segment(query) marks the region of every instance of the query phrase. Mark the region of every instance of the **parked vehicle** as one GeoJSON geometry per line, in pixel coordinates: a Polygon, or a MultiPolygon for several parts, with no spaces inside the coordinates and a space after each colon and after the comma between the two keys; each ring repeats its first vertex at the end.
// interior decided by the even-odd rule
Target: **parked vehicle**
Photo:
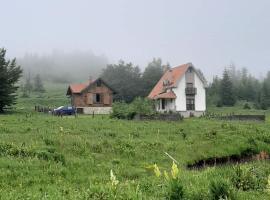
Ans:
{"type": "Polygon", "coordinates": [[[54,108],[52,114],[55,115],[61,116],[64,115],[75,115],[76,113],[76,109],[74,107],[68,106],[61,106],[59,107],[55,109],[54,108]]]}

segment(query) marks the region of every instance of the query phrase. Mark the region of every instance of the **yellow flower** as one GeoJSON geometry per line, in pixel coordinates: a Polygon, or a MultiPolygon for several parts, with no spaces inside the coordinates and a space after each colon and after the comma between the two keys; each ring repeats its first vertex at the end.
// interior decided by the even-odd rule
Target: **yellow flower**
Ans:
{"type": "Polygon", "coordinates": [[[114,175],[112,170],[110,170],[110,178],[112,186],[115,187],[118,185],[119,181],[117,180],[115,175],[114,175]]]}
{"type": "Polygon", "coordinates": [[[170,179],[168,174],[166,170],[164,172],[164,176],[167,181],[169,181],[169,179],[170,179]]]}
{"type": "Polygon", "coordinates": [[[177,166],[173,160],[173,162],[171,170],[171,174],[173,179],[176,179],[179,173],[179,170],[177,166]]]}
{"type": "Polygon", "coordinates": [[[160,177],[161,175],[161,173],[157,165],[155,163],[154,165],[154,172],[157,177],[160,177]]]}

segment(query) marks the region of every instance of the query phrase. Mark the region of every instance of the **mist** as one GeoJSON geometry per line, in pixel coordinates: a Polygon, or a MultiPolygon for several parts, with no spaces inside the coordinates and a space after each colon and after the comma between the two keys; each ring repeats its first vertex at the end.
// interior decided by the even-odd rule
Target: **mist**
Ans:
{"type": "Polygon", "coordinates": [[[90,77],[97,78],[108,63],[106,56],[102,55],[95,55],[90,51],[76,51],[68,52],[57,50],[55,50],[51,53],[46,55],[32,54],[28,53],[23,56],[17,59],[18,64],[23,68],[25,77],[32,76],[32,77],[37,74],[40,74],[43,80],[47,81],[51,81],[57,83],[63,83],[82,82],[89,79],[90,77]]]}
{"type": "MultiPolygon", "coordinates": [[[[94,55],[106,55],[108,63],[115,63],[121,59],[138,65],[143,69],[153,57],[159,57],[163,60],[170,62],[171,66],[176,66],[184,63],[191,62],[203,71],[207,79],[211,80],[214,75],[221,75],[223,68],[233,63],[239,68],[245,67],[256,77],[264,76],[266,72],[270,67],[270,37],[270,14],[268,10],[270,6],[270,1],[262,0],[258,2],[243,0],[236,1],[232,0],[225,1],[207,0],[192,0],[188,1],[180,0],[162,1],[164,0],[134,1],[117,0],[113,1],[95,0],[85,0],[71,1],[61,0],[56,1],[50,0],[44,1],[26,0],[28,1],[11,0],[1,2],[2,10],[1,14],[6,17],[2,21],[0,36],[0,45],[8,50],[8,56],[22,59],[27,52],[37,55],[42,59],[51,53],[53,49],[59,49],[68,53],[78,51],[87,52],[90,48],[94,55]],[[12,7],[12,15],[10,11],[12,7]]],[[[74,75],[74,68],[80,66],[72,63],[66,70],[52,69],[68,63],[68,55],[64,61],[49,59],[51,70],[74,75]]],[[[83,77],[89,76],[87,70],[83,77]]],[[[90,60],[87,66],[92,67],[90,60]]],[[[23,61],[22,66],[26,67],[23,61]]]]}

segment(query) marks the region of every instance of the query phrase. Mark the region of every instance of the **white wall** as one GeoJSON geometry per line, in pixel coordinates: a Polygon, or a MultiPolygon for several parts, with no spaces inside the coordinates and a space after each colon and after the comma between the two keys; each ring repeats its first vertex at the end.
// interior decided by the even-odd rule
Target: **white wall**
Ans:
{"type": "Polygon", "coordinates": [[[165,99],[165,109],[162,110],[162,102],[160,101],[162,101],[160,98],[158,101],[157,99],[155,106],[156,104],[156,110],[159,111],[163,112],[165,111],[169,112],[170,111],[175,111],[175,101],[173,98],[171,102],[171,99],[165,99]],[[159,103],[159,107],[158,105],[159,103]]]}
{"type": "Polygon", "coordinates": [[[201,80],[195,72],[194,82],[195,80],[195,88],[197,88],[197,94],[195,96],[195,111],[205,111],[206,109],[206,93],[203,82],[201,80]]]}
{"type": "Polygon", "coordinates": [[[179,81],[177,85],[177,88],[173,88],[173,90],[177,97],[175,101],[176,109],[176,111],[186,111],[186,96],[185,92],[186,82],[185,76],[182,76],[182,77],[179,81]]]}

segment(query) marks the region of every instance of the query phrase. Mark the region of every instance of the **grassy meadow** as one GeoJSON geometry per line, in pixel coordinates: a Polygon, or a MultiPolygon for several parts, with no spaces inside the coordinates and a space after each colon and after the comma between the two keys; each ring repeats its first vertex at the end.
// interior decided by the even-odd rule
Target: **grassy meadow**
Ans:
{"type": "MultiPolygon", "coordinates": [[[[247,149],[253,149],[270,153],[270,115],[267,111],[267,122],[233,122],[196,118],[186,119],[181,122],[141,121],[132,121],[111,119],[107,116],[88,116],[80,115],[76,117],[56,117],[46,114],[33,112],[33,105],[39,105],[60,106],[69,102],[65,97],[65,84],[47,88],[47,93],[40,95],[33,95],[29,98],[19,98],[15,111],[0,116],[0,199],[166,199],[168,191],[168,180],[164,177],[163,172],[171,173],[172,159],[167,156],[166,152],[179,162],[179,179],[183,187],[184,199],[215,199],[209,188],[212,182],[223,180],[228,182],[235,199],[260,199],[265,200],[270,199],[270,194],[267,188],[267,180],[270,173],[270,161],[257,161],[241,164],[240,168],[246,176],[237,174],[237,165],[227,165],[199,170],[188,170],[185,166],[198,160],[213,157],[229,156],[233,154],[240,154],[247,149]],[[111,169],[119,183],[113,186],[110,174],[111,169]],[[154,172],[155,163],[162,174],[158,177],[154,172]],[[238,189],[234,183],[241,183],[238,189]]],[[[262,111],[252,110],[243,110],[240,105],[236,108],[209,108],[212,112],[237,113],[253,112],[257,113],[262,111]]]]}

